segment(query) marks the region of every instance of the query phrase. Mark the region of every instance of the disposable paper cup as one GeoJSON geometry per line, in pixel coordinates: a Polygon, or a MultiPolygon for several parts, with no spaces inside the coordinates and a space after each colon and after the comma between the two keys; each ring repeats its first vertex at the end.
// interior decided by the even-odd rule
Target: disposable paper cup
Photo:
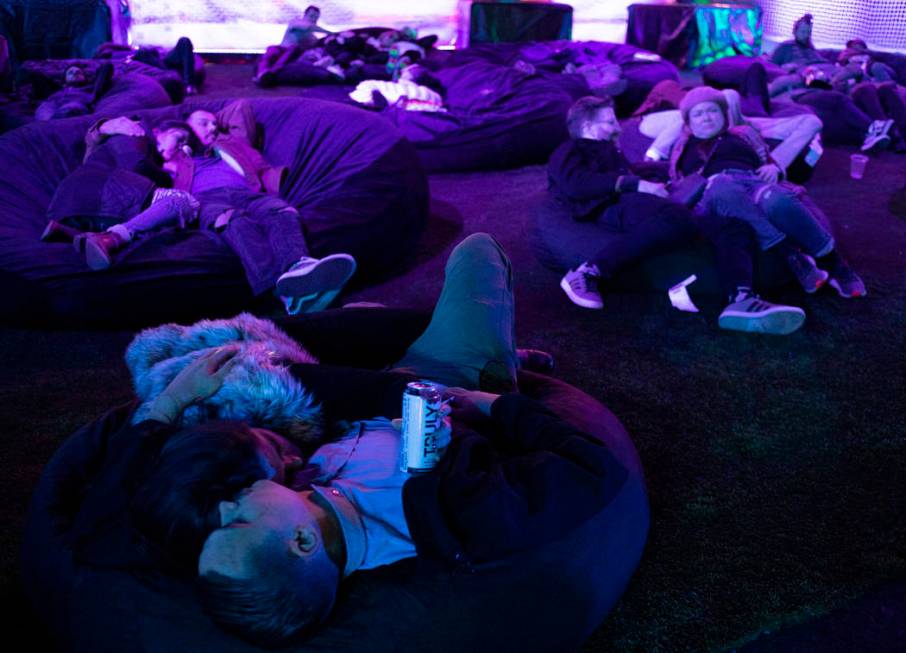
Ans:
{"type": "Polygon", "coordinates": [[[853,179],[862,179],[864,174],[869,157],[861,154],[852,154],[850,157],[850,174],[853,179]]]}

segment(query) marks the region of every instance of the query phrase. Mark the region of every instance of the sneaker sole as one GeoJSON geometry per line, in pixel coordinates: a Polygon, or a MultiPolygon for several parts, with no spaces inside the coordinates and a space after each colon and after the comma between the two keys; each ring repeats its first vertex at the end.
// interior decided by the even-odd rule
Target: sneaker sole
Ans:
{"type": "Polygon", "coordinates": [[[734,311],[726,311],[719,316],[719,327],[726,330],[775,335],[787,335],[799,329],[805,321],[805,314],[803,310],[793,307],[777,308],[761,313],[754,314],[750,313],[742,313],[734,311]]]}
{"type": "Polygon", "coordinates": [[[599,310],[603,309],[603,303],[586,300],[581,298],[574,294],[571,287],[565,278],[560,281],[560,286],[564,291],[572,302],[577,305],[584,308],[599,310]]]}
{"type": "Polygon", "coordinates": [[[332,254],[319,260],[318,264],[304,272],[296,273],[292,271],[286,273],[277,280],[275,288],[278,295],[285,297],[298,297],[342,289],[355,272],[356,263],[352,256],[345,254],[332,254]]]}
{"type": "Polygon", "coordinates": [[[104,249],[98,246],[94,241],[86,238],[84,244],[86,261],[90,269],[95,270],[104,270],[111,266],[112,260],[104,249]]]}

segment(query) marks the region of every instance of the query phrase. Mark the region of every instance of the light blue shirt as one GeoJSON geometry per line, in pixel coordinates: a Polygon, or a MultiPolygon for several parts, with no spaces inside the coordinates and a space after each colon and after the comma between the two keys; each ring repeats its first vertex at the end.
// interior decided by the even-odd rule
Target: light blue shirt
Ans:
{"type": "Polygon", "coordinates": [[[410,475],[400,470],[401,436],[386,418],[378,418],[354,423],[353,428],[341,439],[319,447],[309,462],[320,467],[321,473],[311,486],[333,509],[339,521],[346,545],[347,558],[344,577],[359,569],[370,569],[417,555],[405,518],[402,500],[402,486],[410,475]]]}

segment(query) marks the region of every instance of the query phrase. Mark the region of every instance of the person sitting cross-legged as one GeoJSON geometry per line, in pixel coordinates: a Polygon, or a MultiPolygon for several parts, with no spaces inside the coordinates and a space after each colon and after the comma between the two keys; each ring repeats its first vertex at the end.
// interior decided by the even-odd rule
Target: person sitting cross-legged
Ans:
{"type": "Polygon", "coordinates": [[[728,301],[719,319],[719,326],[726,329],[786,335],[797,330],[804,321],[804,313],[800,308],[769,303],[756,296],[753,290],[754,235],[750,226],[733,217],[694,215],[687,207],[667,199],[666,185],[641,179],[615,144],[621,129],[609,98],[587,97],[577,101],[570,110],[567,119],[571,138],[552,154],[548,168],[551,190],[577,221],[595,221],[607,234],[606,243],[594,257],[566,273],[559,284],[573,303],[592,310],[604,308],[599,286],[625,266],[667,248],[686,242],[702,232],[714,246],[721,284],[728,301]]]}

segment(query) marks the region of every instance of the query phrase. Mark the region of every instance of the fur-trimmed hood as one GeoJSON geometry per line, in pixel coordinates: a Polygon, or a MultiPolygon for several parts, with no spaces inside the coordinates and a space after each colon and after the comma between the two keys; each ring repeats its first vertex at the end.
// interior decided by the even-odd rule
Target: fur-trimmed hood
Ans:
{"type": "Polygon", "coordinates": [[[310,446],[322,440],[324,431],[321,409],[312,396],[290,373],[286,366],[293,363],[319,363],[312,355],[271,322],[243,313],[233,318],[218,320],[203,320],[189,326],[168,324],[144,330],[136,336],[127,349],[125,359],[141,404],[134,413],[132,422],[136,424],[146,419],[153,401],[182,369],[211,349],[227,345],[239,345],[236,361],[217,393],[200,403],[189,407],[183,412],[182,425],[188,426],[212,419],[230,419],[244,421],[256,426],[276,430],[301,446],[310,446]]]}

